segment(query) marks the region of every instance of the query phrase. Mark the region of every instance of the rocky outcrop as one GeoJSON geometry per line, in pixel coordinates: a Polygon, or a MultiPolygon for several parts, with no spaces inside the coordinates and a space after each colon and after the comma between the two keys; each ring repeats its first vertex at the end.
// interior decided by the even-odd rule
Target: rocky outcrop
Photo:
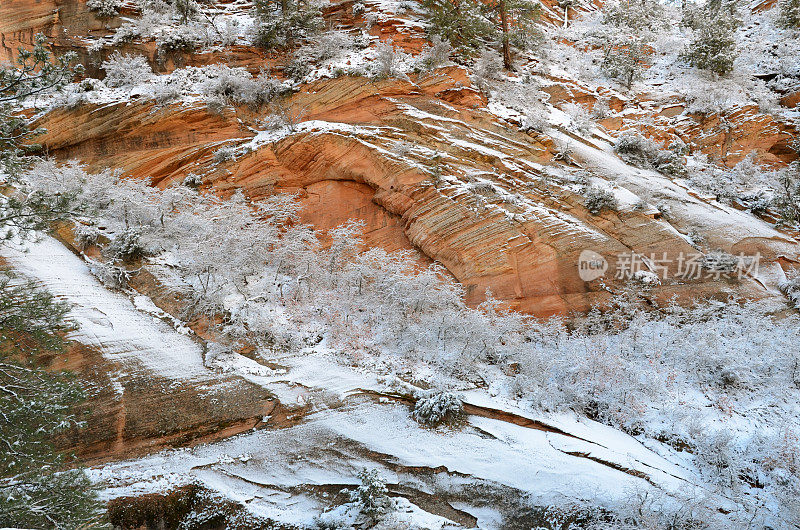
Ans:
{"type": "MultiPolygon", "coordinates": [[[[303,121],[294,130],[256,133],[253,114],[246,109],[220,116],[209,113],[203,105],[154,107],[152,103],[128,103],[51,112],[41,123],[49,130],[40,141],[59,158],[78,158],[96,169],[111,165],[138,177],[150,177],[159,187],[179,183],[189,172],[201,175],[209,190],[224,194],[239,188],[254,200],[276,191],[297,194],[304,207],[303,220],[324,231],[354,216],[366,222],[366,243],[391,249],[416,248],[426,258],[441,262],[466,288],[469,304],[482,302],[487,290],[513,307],[542,316],[583,310],[606,299],[619,281],[609,276],[603,286],[580,279],[577,260],[584,249],[598,252],[615,265],[617,258],[633,252],[645,256],[673,256],[670,273],[677,273],[677,255],[697,253],[681,235],[692,231],[697,217],[713,216],[718,208],[702,202],[655,174],[648,183],[630,183],[626,190],[643,197],[660,188],[675,189],[673,215],[670,220],[628,207],[618,212],[589,213],[574,188],[548,184],[548,172],[571,172],[575,169],[553,161],[552,139],[522,132],[481,109],[482,100],[461,68],[448,68],[410,82],[395,80],[376,82],[363,78],[343,77],[312,83],[283,103],[303,112],[303,121]],[[222,146],[239,146],[242,155],[233,160],[215,163],[213,153],[222,146]]],[[[732,252],[760,250],[764,257],[797,256],[796,244],[764,226],[755,230],[743,223],[732,233],[711,223],[704,227],[717,247],[732,252]],[[760,240],[758,246],[741,242],[760,240]]],[[[729,283],[703,278],[693,281],[666,282],[656,290],[659,297],[693,298],[700,292],[724,298],[733,294],[759,298],[774,295],[774,286],[750,279],[729,283]]],[[[615,179],[614,169],[582,163],[584,167],[601,178],[615,179]]],[[[588,152],[606,156],[595,146],[587,145],[588,152]]]]}

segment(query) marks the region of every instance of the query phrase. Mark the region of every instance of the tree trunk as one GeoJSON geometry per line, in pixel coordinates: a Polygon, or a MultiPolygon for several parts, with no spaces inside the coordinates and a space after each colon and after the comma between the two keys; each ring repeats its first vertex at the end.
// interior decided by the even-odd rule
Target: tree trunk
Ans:
{"type": "Polygon", "coordinates": [[[508,70],[513,70],[513,64],[511,59],[509,39],[509,30],[508,17],[505,0],[500,0],[498,7],[500,12],[500,16],[503,36],[502,39],[502,50],[504,67],[508,70]]]}

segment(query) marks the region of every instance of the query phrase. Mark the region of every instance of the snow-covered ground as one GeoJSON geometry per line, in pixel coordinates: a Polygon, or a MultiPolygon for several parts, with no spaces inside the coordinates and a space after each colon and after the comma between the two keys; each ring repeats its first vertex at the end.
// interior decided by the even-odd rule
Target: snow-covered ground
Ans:
{"type": "MultiPolygon", "coordinates": [[[[501,419],[473,416],[463,429],[423,429],[410,418],[407,405],[364,397],[363,391],[382,392],[386,383],[369,373],[333,362],[324,349],[275,358],[284,369],[273,370],[236,354],[223,361],[224,373],[239,375],[265,387],[286,402],[312,405],[312,411],[301,424],[290,428],[256,431],[217,443],[161,453],[138,460],[114,463],[91,470],[91,477],[103,486],[105,498],[164,490],[194,481],[244,504],[255,513],[289,523],[304,524],[327,508],[324,496],[302,493],[306,486],[357,484],[356,473],[363,468],[378,468],[389,482],[452,499],[466,513],[480,514],[490,500],[485,497],[470,503],[470,488],[487,488],[499,494],[528,494],[538,505],[557,505],[577,498],[611,506],[634,490],[654,486],[673,491],[700,483],[680,458],[659,456],[623,432],[571,415],[530,417],[567,434],[524,427],[501,419]],[[436,470],[432,476],[415,474],[415,468],[436,470]]],[[[152,315],[153,307],[139,295],[132,299],[102,286],[91,274],[88,265],[53,238],[45,237],[20,249],[2,248],[3,257],[17,270],[29,276],[72,305],[70,315],[82,326],[71,338],[94,347],[123,370],[134,370],[146,379],[148,373],[177,381],[214,378],[217,372],[203,365],[201,344],[152,315]]],[[[465,402],[526,417],[524,410],[512,402],[494,399],[485,390],[474,390],[465,395],[465,402]]],[[[410,508],[413,520],[427,528],[438,528],[422,510],[410,508]]]]}
{"type": "Polygon", "coordinates": [[[39,242],[26,242],[22,248],[3,246],[0,252],[14,269],[39,282],[57,297],[73,304],[70,315],[80,327],[70,338],[96,349],[128,370],[135,371],[147,370],[172,379],[191,380],[205,375],[207,371],[203,365],[201,345],[190,336],[178,332],[156,316],[138,309],[130,299],[122,294],[107,290],[91,273],[88,265],[53,238],[43,237],[39,242]]]}
{"type": "MultiPolygon", "coordinates": [[[[498,358],[511,357],[528,366],[518,392],[511,388],[514,379],[475,355],[485,386],[449,373],[459,362],[447,348],[422,359],[373,337],[349,349],[333,340],[334,331],[357,336],[359,314],[376,306],[356,307],[341,330],[323,329],[324,300],[306,304],[289,316],[281,284],[281,300],[243,308],[265,314],[270,324],[296,326],[298,336],[312,328],[322,330],[317,345],[258,352],[251,359],[224,348],[213,350],[141,293],[110,291],[94,278],[87,263],[53,239],[46,237],[23,248],[0,248],[10,265],[73,305],[71,315],[81,327],[70,337],[97,349],[123,371],[181,381],[213,380],[222,374],[239,376],[268,390],[284,404],[308,406],[308,412],[297,426],[249,432],[223,441],[100,466],[89,472],[108,498],[163,490],[196,481],[262,515],[293,524],[308,524],[323,511],[346,520],[351,506],[332,506],[331,490],[358,485],[358,470],[376,468],[393,487],[409,496],[398,504],[397,524],[411,521],[423,528],[442,528],[448,521],[414,506],[414,492],[436,495],[441,501],[477,518],[479,528],[503,528],[503,516],[525,506],[561,506],[577,503],[616,509],[638,491],[667,493],[662,502],[680,507],[687,499],[700,498],[715,513],[738,510],[742,487],[775,526],[792,527],[792,520],[772,498],[773,485],[760,468],[748,485],[717,486],[699,468],[703,450],[683,451],[654,435],[670,434],[686,445],[711,436],[696,425],[732,435],[729,448],[713,454],[713,440],[702,449],[721,459],[739,450],[750,459],[760,434],[792,433],[797,424],[796,392],[790,385],[762,399],[757,388],[736,385],[750,373],[778,380],[747,348],[790,358],[790,333],[771,342],[759,329],[734,362],[727,358],[734,348],[722,335],[732,330],[701,330],[691,337],[719,334],[720,354],[691,374],[687,366],[667,366],[679,359],[681,325],[645,321],[641,333],[653,333],[649,347],[633,331],[618,345],[613,335],[580,336],[572,342],[553,340],[545,362],[534,356],[537,351],[505,346],[505,330],[484,340],[503,342],[498,358]],[[542,402],[562,411],[572,405],[536,393],[586,388],[603,375],[611,381],[607,395],[626,397],[622,384],[646,388],[649,377],[667,380],[664,394],[637,404],[633,424],[643,430],[635,437],[573,413],[543,413],[542,402]],[[453,387],[463,392],[464,403],[481,409],[462,428],[425,429],[409,417],[409,404],[396,400],[397,373],[416,363],[406,374],[423,385],[453,387]],[[725,373],[723,362],[733,363],[731,388],[717,389],[716,372],[725,373]],[[605,373],[648,364],[641,374],[605,373]],[[695,440],[686,433],[697,426],[700,433],[695,440]],[[567,381],[574,369],[578,382],[567,381]]],[[[660,221],[665,233],[687,238],[694,228],[709,234],[710,245],[730,250],[741,241],[767,241],[776,254],[793,249],[791,239],[749,213],[701,196],[682,181],[626,164],[613,153],[610,136],[598,127],[578,127],[576,117],[540,100],[545,135],[570,148],[577,164],[590,173],[590,182],[612,192],[624,212],[654,192],[670,206],[671,217],[660,221]]],[[[503,200],[486,208],[492,214],[537,218],[561,236],[599,241],[609,237],[566,212],[517,195],[507,180],[531,181],[551,175],[563,189],[578,192],[573,170],[557,163],[546,167],[527,160],[524,145],[490,129],[467,124],[444,102],[438,115],[395,97],[387,100],[452,151],[442,155],[460,175],[442,175],[444,194],[471,194],[483,187],[503,200]],[[496,161],[491,176],[459,163],[459,152],[496,161]]],[[[53,106],[126,103],[138,98],[205,105],[215,96],[213,85],[222,75],[259,82],[243,69],[185,67],[158,77],[147,67],[117,87],[98,80],[73,86],[52,101],[53,106]]],[[[665,99],[677,95],[695,103],[699,95],[685,86],[706,83],[717,93],[731,92],[723,107],[758,103],[764,84],[736,78],[710,81],[704,75],[675,64],[679,48],[688,37],[675,28],[660,36],[655,64],[634,91],[660,91],[665,99]]],[[[402,130],[311,120],[255,132],[233,150],[250,151],[295,134],[335,134],[353,138],[386,157],[425,171],[433,149],[412,145],[402,154],[402,130]]],[[[605,83],[597,67],[598,53],[556,43],[550,62],[532,59],[538,87],[557,84],[552,75],[572,79],[595,91],[605,83]]],[[[340,74],[342,69],[370,75],[381,54],[374,36],[314,65],[306,76],[266,87],[277,90],[340,74]]],[[[747,45],[738,66],[749,75],[766,67],[788,72],[797,65],[783,60],[757,64],[766,42],[784,36],[771,30],[767,15],[753,15],[753,24],[740,31],[754,42],[747,45]]],[[[245,43],[252,23],[247,2],[233,2],[198,24],[213,33],[225,28],[227,44],[245,43]]],[[[379,21],[394,21],[411,34],[423,35],[420,17],[402,1],[367,2],[379,21]]],[[[185,267],[173,234],[165,235],[165,251],[148,263],[154,270],[185,267]]],[[[522,124],[527,116],[492,92],[487,111],[510,124],[522,124]]],[[[786,280],[783,269],[776,264],[759,269],[759,287],[778,295],[774,287],[786,280]]],[[[150,22],[148,39],[170,32],[177,22],[163,18],[150,22]]],[[[402,77],[416,66],[416,58],[396,52],[396,76],[402,77]]],[[[572,34],[596,30],[599,14],[573,23],[572,34]]],[[[227,286],[226,309],[235,312],[246,297],[227,286]]],[[[515,85],[532,90],[519,76],[494,79],[502,89],[515,85]]],[[[268,287],[245,301],[277,296],[268,287]]],[[[356,306],[365,300],[330,296],[356,306]]],[[[465,319],[468,310],[440,316],[465,319]]],[[[378,327],[367,332],[400,337],[378,327]]],[[[618,86],[607,93],[630,97],[618,86]]],[[[781,45],[794,54],[791,38],[781,45]]],[[[792,118],[792,111],[779,111],[783,118],[792,118]]]]}

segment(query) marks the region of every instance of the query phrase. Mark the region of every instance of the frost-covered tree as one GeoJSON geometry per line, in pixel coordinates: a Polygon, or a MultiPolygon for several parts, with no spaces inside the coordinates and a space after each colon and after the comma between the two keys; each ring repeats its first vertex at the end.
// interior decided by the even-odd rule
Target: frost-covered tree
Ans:
{"type": "Polygon", "coordinates": [[[781,0],[778,5],[779,12],[778,21],[781,26],[787,28],[800,28],[800,0],[781,0]]]}
{"type": "Polygon", "coordinates": [[[431,35],[437,35],[451,43],[457,52],[466,57],[471,56],[488,46],[498,45],[502,51],[504,68],[513,69],[511,46],[527,47],[539,41],[535,23],[540,15],[540,8],[538,4],[525,0],[499,0],[487,3],[476,0],[423,0],[423,6],[426,10],[429,26],[428,30],[431,35]]]}
{"type": "Polygon", "coordinates": [[[99,18],[112,18],[118,15],[121,7],[121,3],[120,0],[87,0],[86,4],[87,8],[99,18]]]}
{"type": "Polygon", "coordinates": [[[541,36],[536,25],[541,13],[541,4],[525,0],[496,0],[492,5],[491,17],[496,25],[500,30],[500,43],[502,52],[504,69],[513,70],[513,64],[511,50],[512,45],[521,48],[527,48],[540,41],[541,36]]]}
{"type": "Polygon", "coordinates": [[[602,68],[607,75],[618,80],[624,84],[626,88],[630,89],[634,82],[641,79],[646,68],[650,65],[651,49],[641,40],[635,39],[626,41],[608,43],[604,50],[602,68]]]}
{"type": "Polygon", "coordinates": [[[434,35],[431,40],[431,44],[424,46],[417,59],[417,68],[423,72],[429,72],[438,68],[448,62],[453,51],[452,45],[447,41],[442,40],[440,36],[434,35]]]}
{"type": "Polygon", "coordinates": [[[373,64],[374,64],[373,76],[377,79],[383,79],[393,77],[400,77],[404,76],[402,69],[402,62],[408,56],[394,46],[391,38],[376,45],[376,59],[373,64]]]}
{"type": "Polygon", "coordinates": [[[256,20],[256,24],[254,28],[254,44],[270,49],[295,45],[299,41],[306,39],[321,30],[323,26],[323,20],[319,4],[311,0],[256,0],[253,4],[253,9],[256,20]]]}
{"type": "Polygon", "coordinates": [[[738,54],[736,38],[736,31],[740,23],[736,15],[734,3],[709,2],[703,10],[702,15],[698,17],[694,38],[680,56],[690,65],[700,69],[707,70],[719,75],[726,75],[733,70],[734,62],[738,54]]]}
{"type": "Polygon", "coordinates": [[[608,2],[603,7],[603,22],[625,30],[627,35],[639,34],[644,30],[656,31],[665,25],[664,14],[664,8],[659,2],[651,0],[621,0],[617,2],[608,2]]]}
{"type": "Polygon", "coordinates": [[[428,32],[433,36],[438,36],[451,43],[455,50],[464,57],[470,56],[491,43],[496,41],[497,29],[493,23],[489,20],[487,7],[481,2],[477,0],[423,0],[422,4],[425,9],[428,22],[428,32]]]}
{"type": "Polygon", "coordinates": [[[462,399],[458,396],[450,392],[439,392],[437,393],[430,393],[419,397],[412,412],[412,417],[421,424],[430,427],[435,427],[442,424],[455,425],[462,421],[465,417],[462,399]]]}
{"type": "Polygon", "coordinates": [[[180,19],[181,23],[185,24],[190,20],[198,15],[200,11],[200,7],[198,3],[193,0],[174,0],[174,7],[176,12],[180,19]]]}
{"type": "Polygon", "coordinates": [[[800,222],[800,162],[794,161],[787,167],[778,172],[775,178],[776,196],[774,200],[775,204],[784,220],[789,223],[796,223],[800,222]]]}
{"type": "Polygon", "coordinates": [[[662,149],[652,140],[635,130],[628,130],[619,135],[614,145],[614,150],[623,160],[634,166],[656,170],[671,176],[683,176],[686,171],[683,158],[686,148],[682,145],[671,145],[669,149],[662,149]]]}
{"type": "Polygon", "coordinates": [[[145,57],[138,55],[135,56],[123,54],[117,51],[112,54],[101,66],[106,72],[105,83],[109,86],[114,87],[133,86],[147,81],[152,78],[153,74],[152,68],[145,57]]]}
{"type": "Polygon", "coordinates": [[[358,475],[362,485],[350,492],[350,499],[357,507],[361,516],[365,518],[368,524],[377,522],[393,508],[393,502],[389,495],[385,480],[382,479],[377,469],[370,470],[364,469],[358,475]]]}
{"type": "Polygon", "coordinates": [[[90,522],[97,524],[102,508],[95,496],[94,489],[82,469],[68,469],[68,464],[74,464],[69,456],[56,451],[52,441],[59,433],[81,426],[73,407],[85,398],[81,388],[68,373],[47,371],[41,367],[44,355],[63,352],[62,334],[72,327],[66,316],[68,307],[31,282],[22,281],[3,270],[0,274],[0,412],[0,491],[0,525],[7,527],[32,528],[79,528],[90,522]]]}
{"type": "Polygon", "coordinates": [[[20,171],[31,161],[30,153],[37,148],[33,140],[42,131],[31,128],[31,120],[14,112],[17,104],[24,99],[59,89],[72,79],[80,69],[69,66],[76,56],[70,53],[54,59],[47,49],[45,38],[37,34],[35,47],[31,50],[20,49],[16,66],[0,67],[0,172],[4,171],[6,183],[16,187],[12,192],[7,194],[0,203],[0,238],[7,239],[16,236],[24,236],[34,231],[48,230],[52,222],[63,218],[73,212],[75,205],[72,195],[55,193],[45,189],[32,191],[19,186],[20,171]]]}
{"type": "Polygon", "coordinates": [[[265,71],[261,72],[257,77],[253,78],[249,72],[242,68],[231,68],[226,65],[215,65],[206,69],[207,80],[202,83],[201,90],[210,108],[216,103],[223,106],[231,104],[238,105],[246,105],[254,110],[262,107],[286,91],[280,82],[265,71]]]}
{"type": "MultiPolygon", "coordinates": [[[[45,291],[2,270],[0,274],[0,447],[0,527],[78,528],[98,518],[100,510],[91,485],[81,469],[68,469],[69,458],[54,449],[53,437],[80,424],[72,409],[84,398],[81,388],[65,373],[47,371],[42,365],[42,357],[63,351],[63,334],[72,327],[66,319],[67,307],[45,291]]],[[[30,160],[24,144],[36,135],[28,120],[13,113],[16,107],[23,99],[59,88],[71,79],[76,71],[69,66],[74,54],[53,59],[46,48],[44,37],[37,36],[33,51],[20,50],[16,67],[0,67],[0,169],[5,173],[6,183],[12,186],[0,204],[0,225],[4,239],[25,237],[35,231],[48,230],[53,222],[74,213],[76,193],[61,193],[57,190],[26,188],[20,173],[30,160]]]]}
{"type": "Polygon", "coordinates": [[[73,52],[54,58],[46,47],[46,38],[42,35],[36,35],[34,47],[30,50],[19,48],[16,64],[8,66],[0,65],[0,166],[4,166],[10,172],[21,160],[24,155],[32,149],[31,141],[40,131],[31,129],[29,119],[14,113],[14,105],[27,98],[59,89],[69,82],[81,71],[80,67],[70,67],[77,57],[73,52]]]}

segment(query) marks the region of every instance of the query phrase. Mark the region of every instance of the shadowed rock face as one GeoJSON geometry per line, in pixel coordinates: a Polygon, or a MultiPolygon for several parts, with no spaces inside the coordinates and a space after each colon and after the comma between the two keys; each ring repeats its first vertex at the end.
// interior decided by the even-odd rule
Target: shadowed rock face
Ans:
{"type": "Polygon", "coordinates": [[[57,442],[59,448],[75,453],[84,463],[95,463],[144,455],[168,447],[181,447],[222,439],[264,425],[263,418],[271,416],[281,419],[283,410],[280,404],[263,389],[238,377],[209,374],[207,380],[179,381],[161,377],[147,371],[134,371],[128,366],[110,361],[97,351],[76,341],[65,354],[51,360],[51,369],[66,369],[76,374],[84,387],[90,389],[88,404],[77,412],[86,421],[85,428],[72,430],[60,436],[57,442]]]}

